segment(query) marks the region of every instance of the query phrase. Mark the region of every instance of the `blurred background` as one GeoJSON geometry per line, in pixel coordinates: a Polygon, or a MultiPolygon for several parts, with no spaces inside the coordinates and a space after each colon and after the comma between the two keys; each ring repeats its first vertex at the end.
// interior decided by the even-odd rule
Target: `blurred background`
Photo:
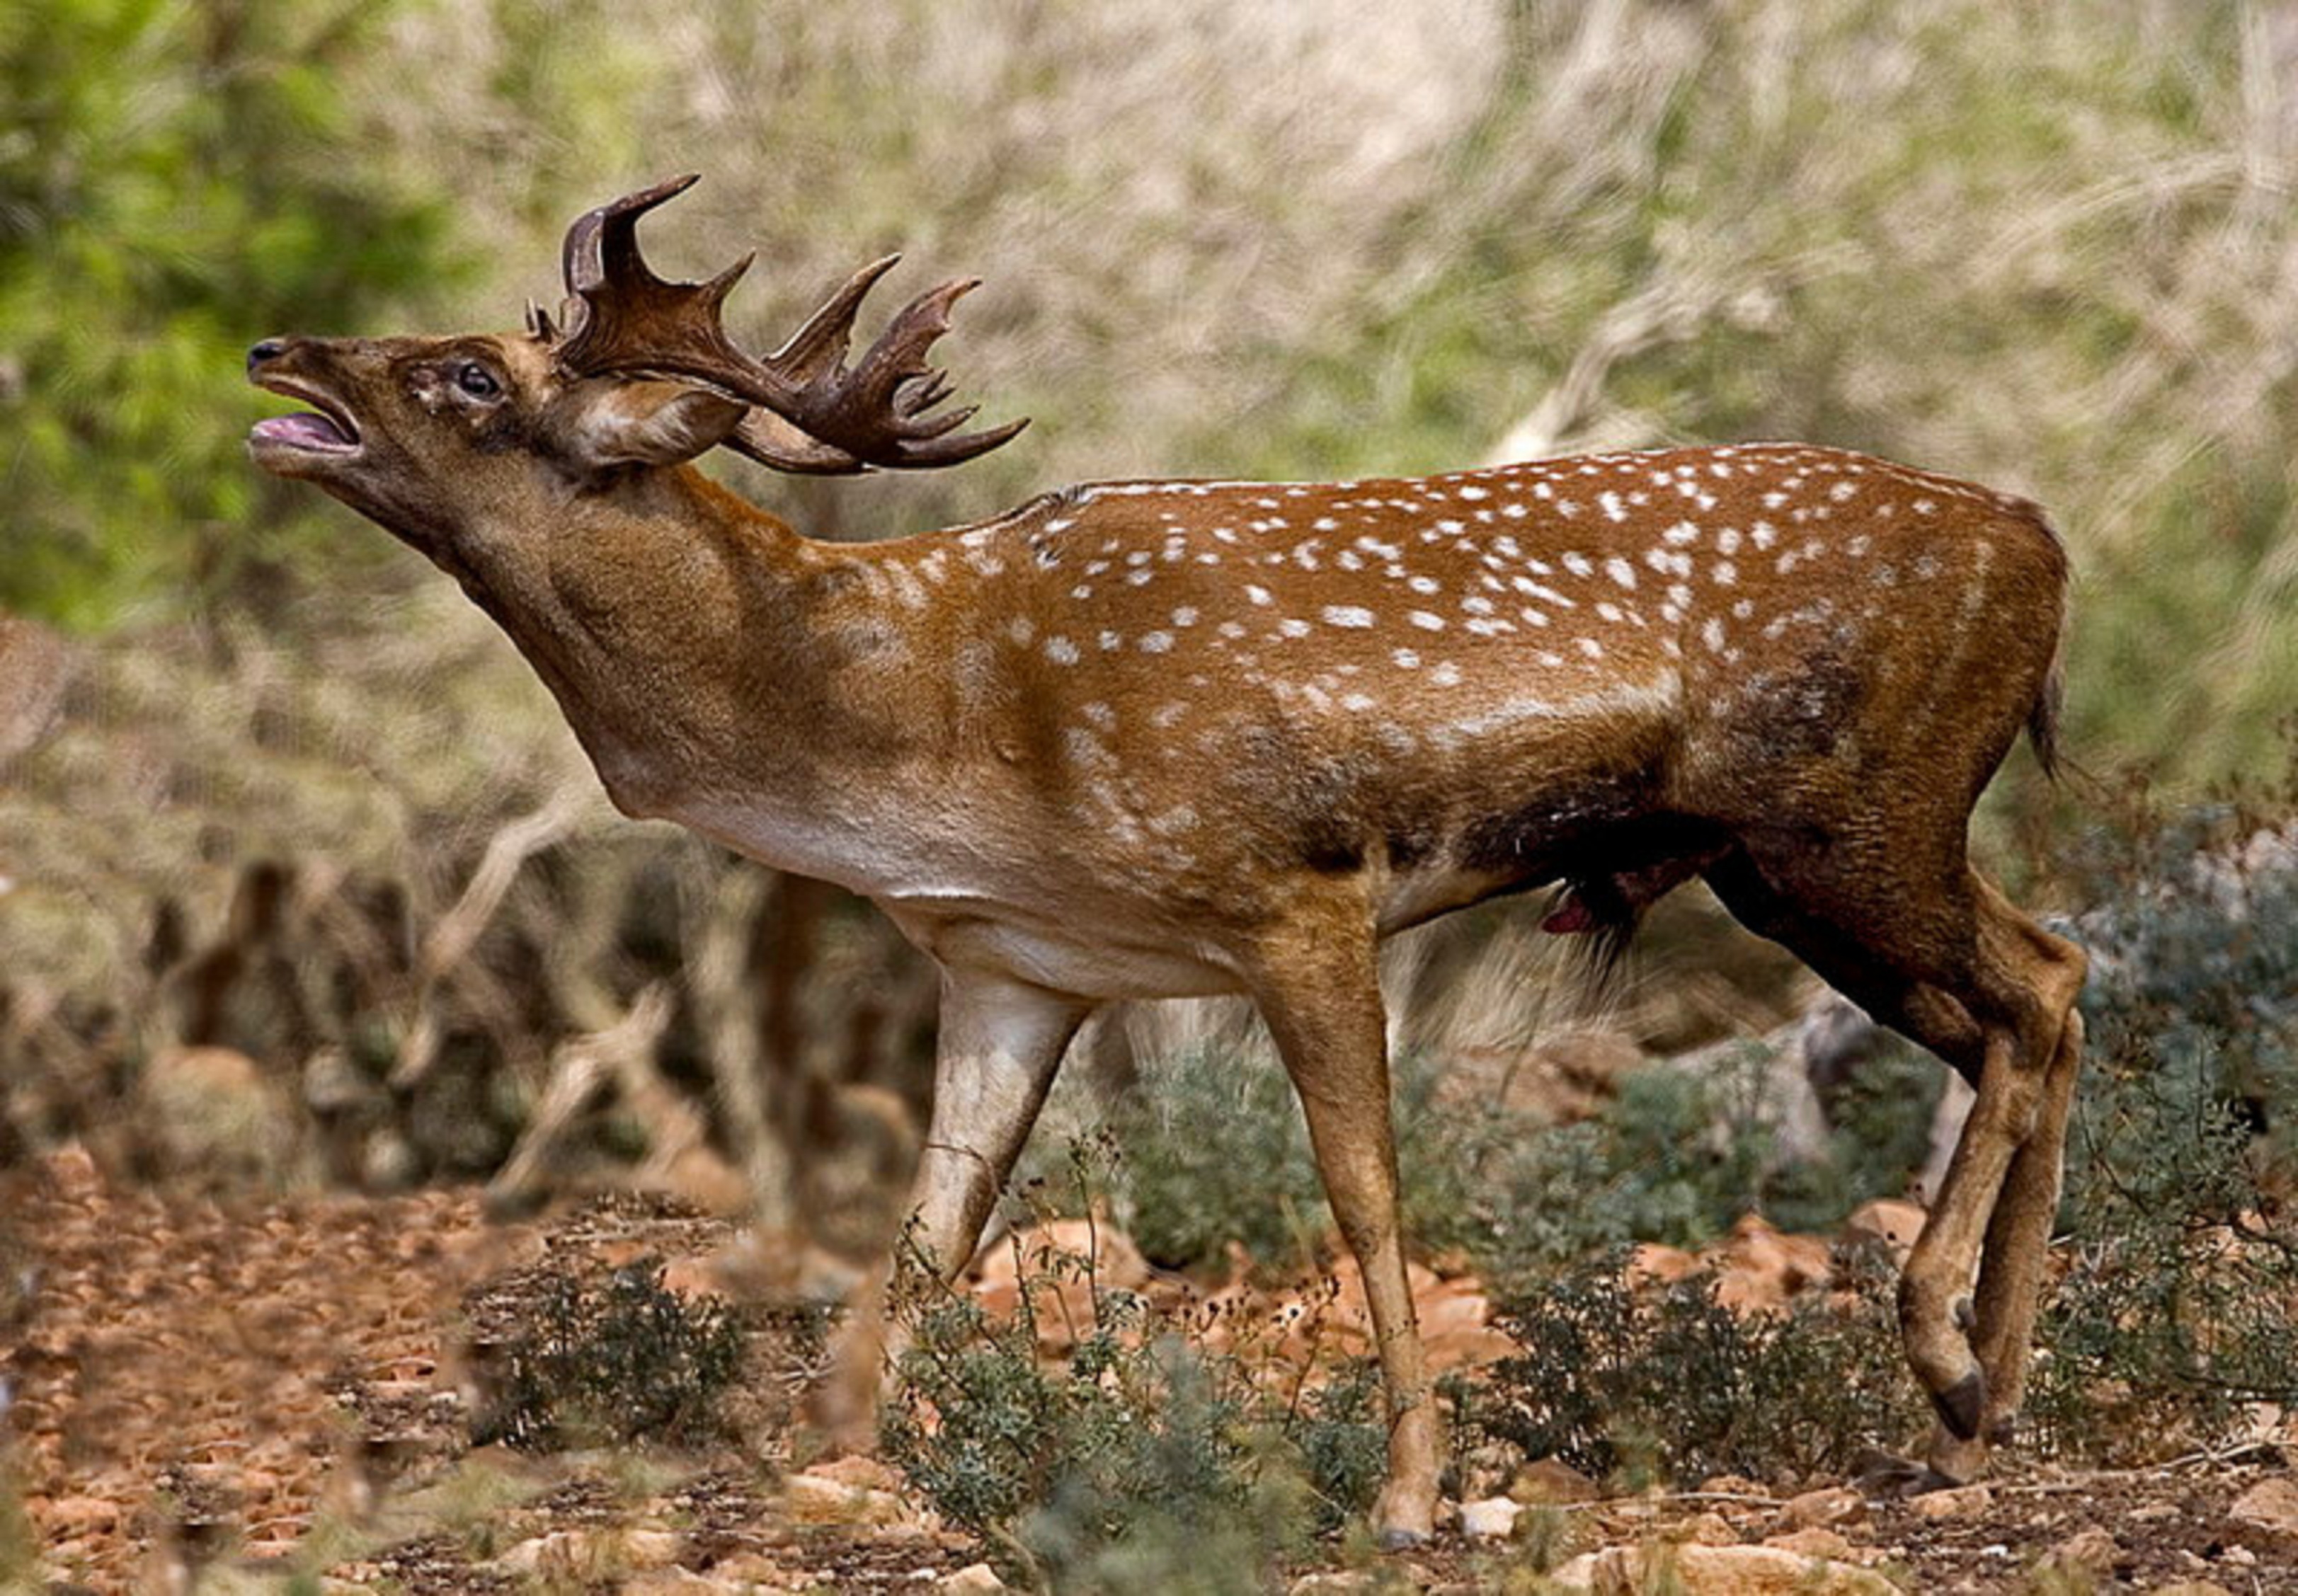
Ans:
{"type": "MultiPolygon", "coordinates": [[[[847,1211],[798,1191],[789,1148],[848,1148],[858,1189],[897,1190],[931,1037],[931,975],[860,905],[611,812],[540,686],[453,586],[331,500],[252,470],[241,439],[277,403],[240,381],[244,347],[271,333],[368,333],[516,326],[524,298],[556,302],[558,237],[582,208],[684,169],[707,180],[649,231],[665,269],[698,276],[756,247],[733,323],[766,348],[856,262],[905,251],[889,300],[952,273],[984,276],[946,351],[967,396],[1037,424],[977,465],[920,480],[789,481],[724,457],[708,467],[819,536],[869,539],[992,514],[1041,489],[1099,476],[1405,473],[1583,448],[1794,437],[1865,449],[2030,495],[2050,506],[2076,555],[2069,745],[2110,792],[2139,781],[2176,801],[2277,769],[2298,672],[2298,13],[2279,5],[2143,0],[2078,7],[1907,0],[1426,0],[1422,4],[1079,5],[1018,0],[624,6],[579,0],[18,0],[0,12],[0,1156],[80,1138],[112,1169],[387,1187],[492,1178],[508,1203],[599,1159],[624,1174],[699,1164],[770,1218],[847,1211]]],[[[1728,945],[1695,904],[1613,1018],[1639,1050],[1675,1050],[1791,1017],[1803,990],[1761,948],[1728,945]]],[[[1988,860],[2049,902],[2048,839],[2085,823],[2019,754],[1981,816],[1988,860]]],[[[1523,921],[1499,910],[1403,958],[1405,1008],[1523,921]]],[[[1543,1003],[1510,940],[1476,1033],[1528,1037],[1543,1003]]],[[[1120,1085],[1137,1053],[1116,1024],[1087,1047],[1120,1085]]]]}

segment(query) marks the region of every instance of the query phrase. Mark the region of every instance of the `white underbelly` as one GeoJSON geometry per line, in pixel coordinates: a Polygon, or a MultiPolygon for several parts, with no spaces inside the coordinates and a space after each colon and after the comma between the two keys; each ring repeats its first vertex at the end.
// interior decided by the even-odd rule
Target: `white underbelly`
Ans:
{"type": "Polygon", "coordinates": [[[1240,991],[1244,986],[1234,967],[1208,947],[1192,945],[1185,939],[1081,921],[1072,926],[990,901],[914,897],[880,901],[910,939],[947,966],[991,970],[1057,991],[1103,1000],[1215,996],[1240,991]]]}

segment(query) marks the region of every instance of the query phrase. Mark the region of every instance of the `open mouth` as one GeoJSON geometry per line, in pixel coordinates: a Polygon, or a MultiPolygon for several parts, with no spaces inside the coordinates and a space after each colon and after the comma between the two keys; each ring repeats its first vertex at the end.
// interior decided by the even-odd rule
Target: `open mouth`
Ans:
{"type": "Polygon", "coordinates": [[[251,431],[251,442],[269,444],[310,453],[347,455],[358,452],[360,437],[356,424],[336,399],[291,378],[259,377],[259,386],[311,405],[314,409],[261,420],[251,431]]]}

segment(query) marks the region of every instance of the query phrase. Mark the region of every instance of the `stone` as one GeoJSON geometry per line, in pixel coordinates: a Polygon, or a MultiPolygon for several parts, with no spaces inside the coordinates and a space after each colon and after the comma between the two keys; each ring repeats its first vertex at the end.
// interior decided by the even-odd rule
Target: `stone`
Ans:
{"type": "Polygon", "coordinates": [[[2298,1484],[2285,1476],[2265,1478],[2244,1493],[2231,1506],[2228,1514],[2234,1522],[2285,1535],[2298,1536],[2298,1484]]]}
{"type": "Polygon", "coordinates": [[[1559,1592],[1592,1592],[1594,1573],[1600,1553],[1583,1553],[1575,1557],[1550,1571],[1548,1579],[1550,1587],[1559,1592]]]}
{"type": "Polygon", "coordinates": [[[1593,1596],[1636,1596],[1657,1588],[1681,1592],[1683,1596],[1899,1596],[1897,1587],[1878,1575],[1848,1564],[1804,1557],[1786,1549],[1764,1546],[1714,1546],[1689,1543],[1675,1546],[1613,1548],[1594,1555],[1586,1587],[1593,1596]]]}
{"type": "Polygon", "coordinates": [[[813,1474],[789,1476],[783,1485],[783,1504],[792,1518],[801,1523],[856,1526],[889,1526],[904,1522],[909,1515],[902,1499],[889,1492],[852,1485],[813,1474]]]}
{"type": "Polygon", "coordinates": [[[1666,1538],[1673,1541],[1708,1545],[1732,1545],[1740,1543],[1742,1537],[1731,1523],[1720,1514],[1711,1510],[1701,1512],[1678,1521],[1668,1528],[1666,1538]]]}
{"type": "Polygon", "coordinates": [[[1909,1499],[1908,1507],[1918,1517],[1931,1521],[1942,1521],[1974,1516],[1991,1505],[1992,1491],[1983,1484],[1924,1493],[1909,1499]]]}
{"type": "Polygon", "coordinates": [[[1506,1495],[1525,1505],[1574,1503],[1597,1501],[1602,1493],[1596,1483],[1566,1463],[1553,1458],[1543,1458],[1519,1468],[1508,1486],[1506,1495]]]}
{"type": "Polygon", "coordinates": [[[1858,1492],[1844,1486],[1831,1486],[1807,1492],[1787,1500],[1781,1510],[1788,1523],[1794,1527],[1827,1526],[1857,1523],[1868,1517],[1867,1502],[1858,1492]]]}
{"type": "Polygon", "coordinates": [[[108,1528],[122,1516],[120,1502],[101,1497],[83,1495],[58,1496],[32,1506],[31,1516],[53,1534],[76,1534],[108,1528]]]}
{"type": "Polygon", "coordinates": [[[942,1577],[936,1585],[937,1591],[946,1596],[986,1596],[989,1593],[1002,1592],[1008,1588],[988,1562],[977,1562],[942,1577]]]}
{"type": "Polygon", "coordinates": [[[1696,1255],[1682,1249],[1655,1243],[1644,1243],[1637,1246],[1630,1256],[1625,1272],[1628,1284],[1638,1287],[1651,1284],[1671,1284],[1686,1278],[1700,1269],[1701,1262],[1696,1255]]]}
{"type": "Polygon", "coordinates": [[[802,1471],[809,1477],[831,1480],[844,1486],[898,1493],[904,1487],[904,1478],[897,1468],[879,1460],[861,1454],[848,1455],[814,1464],[802,1471]]]}
{"type": "Polygon", "coordinates": [[[665,1572],[674,1565],[682,1546],[682,1537],[673,1530],[588,1528],[550,1532],[517,1543],[493,1560],[494,1567],[549,1581],[592,1579],[610,1574],[620,1576],[643,1572],[665,1572]]]}
{"type": "Polygon", "coordinates": [[[1128,1235],[1104,1217],[1092,1220],[1065,1218],[1021,1230],[987,1246],[976,1260],[972,1295],[991,1317],[1004,1320],[1017,1313],[1024,1279],[1030,1284],[1039,1343],[1050,1353],[1065,1353],[1095,1325],[1095,1293],[1138,1291],[1149,1279],[1148,1263],[1128,1235]],[[1082,1260],[1092,1259],[1090,1279],[1082,1260]]]}
{"type": "Polygon", "coordinates": [[[1517,1518],[1525,1510],[1524,1504],[1504,1496],[1462,1502],[1459,1511],[1460,1529],[1471,1540],[1507,1539],[1513,1532],[1517,1518]]]}
{"type": "Polygon", "coordinates": [[[1363,1596],[1376,1589],[1374,1577],[1367,1573],[1327,1571],[1307,1574],[1294,1581],[1287,1589],[1288,1596],[1363,1596]]]}
{"type": "Polygon", "coordinates": [[[2062,1570],[2082,1570],[2095,1576],[2110,1573],[2123,1553],[2113,1534],[2100,1526],[2087,1526],[2059,1543],[2046,1555],[2046,1562],[2062,1570]]]}
{"type": "Polygon", "coordinates": [[[1790,1551],[1805,1558],[1841,1561],[1853,1560],[1855,1554],[1851,1544],[1841,1534],[1831,1528],[1812,1526],[1767,1537],[1761,1543],[1765,1546],[1790,1551]]]}
{"type": "Polygon", "coordinates": [[[643,1572],[622,1581],[613,1587],[624,1596],[728,1596],[754,1587],[674,1567],[643,1572]]]}
{"type": "Polygon", "coordinates": [[[1912,1203],[1898,1199],[1876,1199],[1860,1206],[1845,1221],[1840,1232],[1846,1243],[1877,1243],[1889,1248],[1903,1263],[1923,1230],[1927,1216],[1922,1209],[1912,1203]]]}

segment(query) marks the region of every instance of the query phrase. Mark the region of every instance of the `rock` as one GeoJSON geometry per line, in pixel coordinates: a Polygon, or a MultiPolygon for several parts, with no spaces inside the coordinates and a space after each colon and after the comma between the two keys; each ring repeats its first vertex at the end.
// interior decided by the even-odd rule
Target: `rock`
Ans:
{"type": "Polygon", "coordinates": [[[1017,1311],[1023,1277],[1030,1280],[1039,1341],[1048,1352],[1064,1352],[1095,1324],[1095,1292],[1137,1291],[1150,1279],[1147,1263],[1129,1237],[1105,1218],[1062,1220],[1020,1231],[988,1245],[978,1258],[973,1296],[992,1318],[1008,1319],[1017,1311]],[[1091,1280],[1081,1261],[1091,1258],[1091,1280]]]}
{"type": "Polygon", "coordinates": [[[1817,1238],[1785,1234],[1756,1213],[1743,1215],[1716,1253],[1717,1302],[1738,1312],[1774,1312],[1806,1287],[1827,1283],[1833,1271],[1829,1245],[1817,1238]]]}
{"type": "Polygon", "coordinates": [[[1509,1485],[1506,1494],[1517,1502],[1528,1505],[1586,1502],[1598,1500],[1601,1493],[1596,1483],[1566,1464],[1554,1458],[1542,1458],[1519,1469],[1509,1485]]]}
{"type": "Polygon", "coordinates": [[[936,1586],[937,1591],[949,1596],[987,1596],[987,1593],[1003,1592],[1008,1588],[987,1562],[977,1562],[942,1577],[936,1586]]]}
{"type": "Polygon", "coordinates": [[[494,1567],[552,1581],[584,1581],[604,1576],[668,1571],[674,1565],[682,1547],[682,1537],[675,1532],[653,1528],[558,1530],[519,1543],[493,1560],[494,1567]]]}
{"type": "Polygon", "coordinates": [[[2298,1536],[2298,1485],[2286,1476],[2266,1478],[2243,1493],[2231,1506],[2228,1514],[2234,1522],[2281,1534],[2298,1536]]]}
{"type": "Polygon", "coordinates": [[[1667,1589],[1690,1596],[1898,1596],[1897,1588],[1880,1575],[1847,1564],[1805,1557],[1786,1549],[1765,1546],[1713,1546],[1688,1543],[1675,1546],[1613,1548],[1594,1555],[1586,1587],[1596,1596],[1637,1596],[1650,1590],[1667,1589]]]}
{"type": "Polygon", "coordinates": [[[120,1503],[101,1497],[84,1495],[66,1495],[32,1505],[31,1516],[51,1534],[71,1535],[110,1528],[121,1516],[120,1503]]]}
{"type": "Polygon", "coordinates": [[[613,1545],[622,1567],[632,1569],[657,1570],[667,1568],[678,1561],[685,1538],[676,1531],[645,1528],[629,1528],[614,1536],[613,1545]]]}
{"type": "Polygon", "coordinates": [[[2199,1582],[2189,1581],[2152,1587],[2147,1596],[2235,1596],[2226,1587],[2214,1582],[2203,1581],[2199,1582]]]}
{"type": "Polygon", "coordinates": [[[1592,1592],[1595,1567],[1600,1553],[1583,1553],[1573,1558],[1551,1571],[1548,1576],[1550,1587],[1563,1592],[1592,1592]]]}
{"type": "Polygon", "coordinates": [[[1797,1527],[1827,1526],[1857,1523],[1867,1518],[1867,1501],[1856,1491],[1840,1485],[1807,1492],[1790,1499],[1781,1509],[1789,1525],[1797,1527]]]}
{"type": "Polygon", "coordinates": [[[1834,1529],[1813,1526],[1765,1538],[1763,1546],[1786,1551],[1805,1558],[1841,1561],[1854,1560],[1854,1550],[1847,1539],[1834,1529]]]}
{"type": "Polygon", "coordinates": [[[908,1511],[901,1498],[887,1491],[846,1485],[836,1479],[809,1473],[792,1476],[784,1480],[783,1505],[793,1518],[801,1523],[856,1526],[896,1525],[906,1521],[908,1511]]]}
{"type": "Polygon", "coordinates": [[[1672,1284],[1699,1271],[1702,1265],[1699,1257],[1682,1249],[1655,1243],[1644,1243],[1637,1246],[1630,1256],[1625,1271],[1628,1284],[1638,1287],[1649,1284],[1672,1284]]]}
{"type": "Polygon", "coordinates": [[[1746,1477],[1733,1474],[1722,1474],[1710,1477],[1699,1483],[1697,1488],[1699,1493],[1705,1495],[1729,1495],[1769,1498],[1772,1493],[1760,1483],[1746,1477]]]}
{"type": "Polygon", "coordinates": [[[1846,1220],[1841,1229],[1841,1238],[1847,1243],[1876,1242],[1887,1246],[1904,1263],[1928,1220],[1925,1212],[1914,1204],[1898,1199],[1875,1199],[1860,1206],[1846,1220]]]}
{"type": "Polygon", "coordinates": [[[1471,1539],[1505,1539],[1512,1534],[1517,1518],[1525,1510],[1524,1504],[1504,1496],[1462,1502],[1459,1512],[1461,1532],[1471,1539]]]}
{"type": "Polygon", "coordinates": [[[671,1567],[646,1571],[616,1584],[614,1588],[624,1596],[724,1596],[753,1587],[715,1576],[698,1574],[682,1568],[671,1567]]]}
{"type": "Polygon", "coordinates": [[[1992,1502],[1991,1490],[1983,1484],[1930,1492],[1909,1499],[1908,1506],[1916,1516],[1928,1520],[1941,1521],[1973,1516],[1986,1510],[1992,1502]]]}
{"type": "Polygon", "coordinates": [[[873,1458],[860,1454],[850,1454],[834,1460],[814,1464],[802,1471],[806,1476],[831,1480],[847,1487],[899,1493],[905,1484],[900,1472],[890,1465],[873,1458]]]}
{"type": "Polygon", "coordinates": [[[2046,1562],[2062,1570],[2081,1570],[2095,1577],[2110,1573],[2123,1553],[2113,1535],[2101,1526],[2088,1526],[2061,1542],[2046,1554],[2046,1562]]]}
{"type": "Polygon", "coordinates": [[[1711,1545],[1735,1545],[1743,1539],[1731,1523],[1720,1514],[1713,1511],[1703,1511],[1675,1523],[1667,1529],[1666,1538],[1671,1541],[1711,1545]]]}
{"type": "Polygon", "coordinates": [[[1371,1575],[1359,1572],[1317,1572],[1302,1575],[1287,1587],[1288,1596],[1361,1596],[1375,1590],[1376,1583],[1371,1575]]]}
{"type": "Polygon", "coordinates": [[[518,1543],[492,1560],[493,1567],[506,1572],[533,1575],[549,1573],[557,1577],[578,1572],[590,1538],[585,1532],[570,1530],[550,1533],[518,1543]]]}

